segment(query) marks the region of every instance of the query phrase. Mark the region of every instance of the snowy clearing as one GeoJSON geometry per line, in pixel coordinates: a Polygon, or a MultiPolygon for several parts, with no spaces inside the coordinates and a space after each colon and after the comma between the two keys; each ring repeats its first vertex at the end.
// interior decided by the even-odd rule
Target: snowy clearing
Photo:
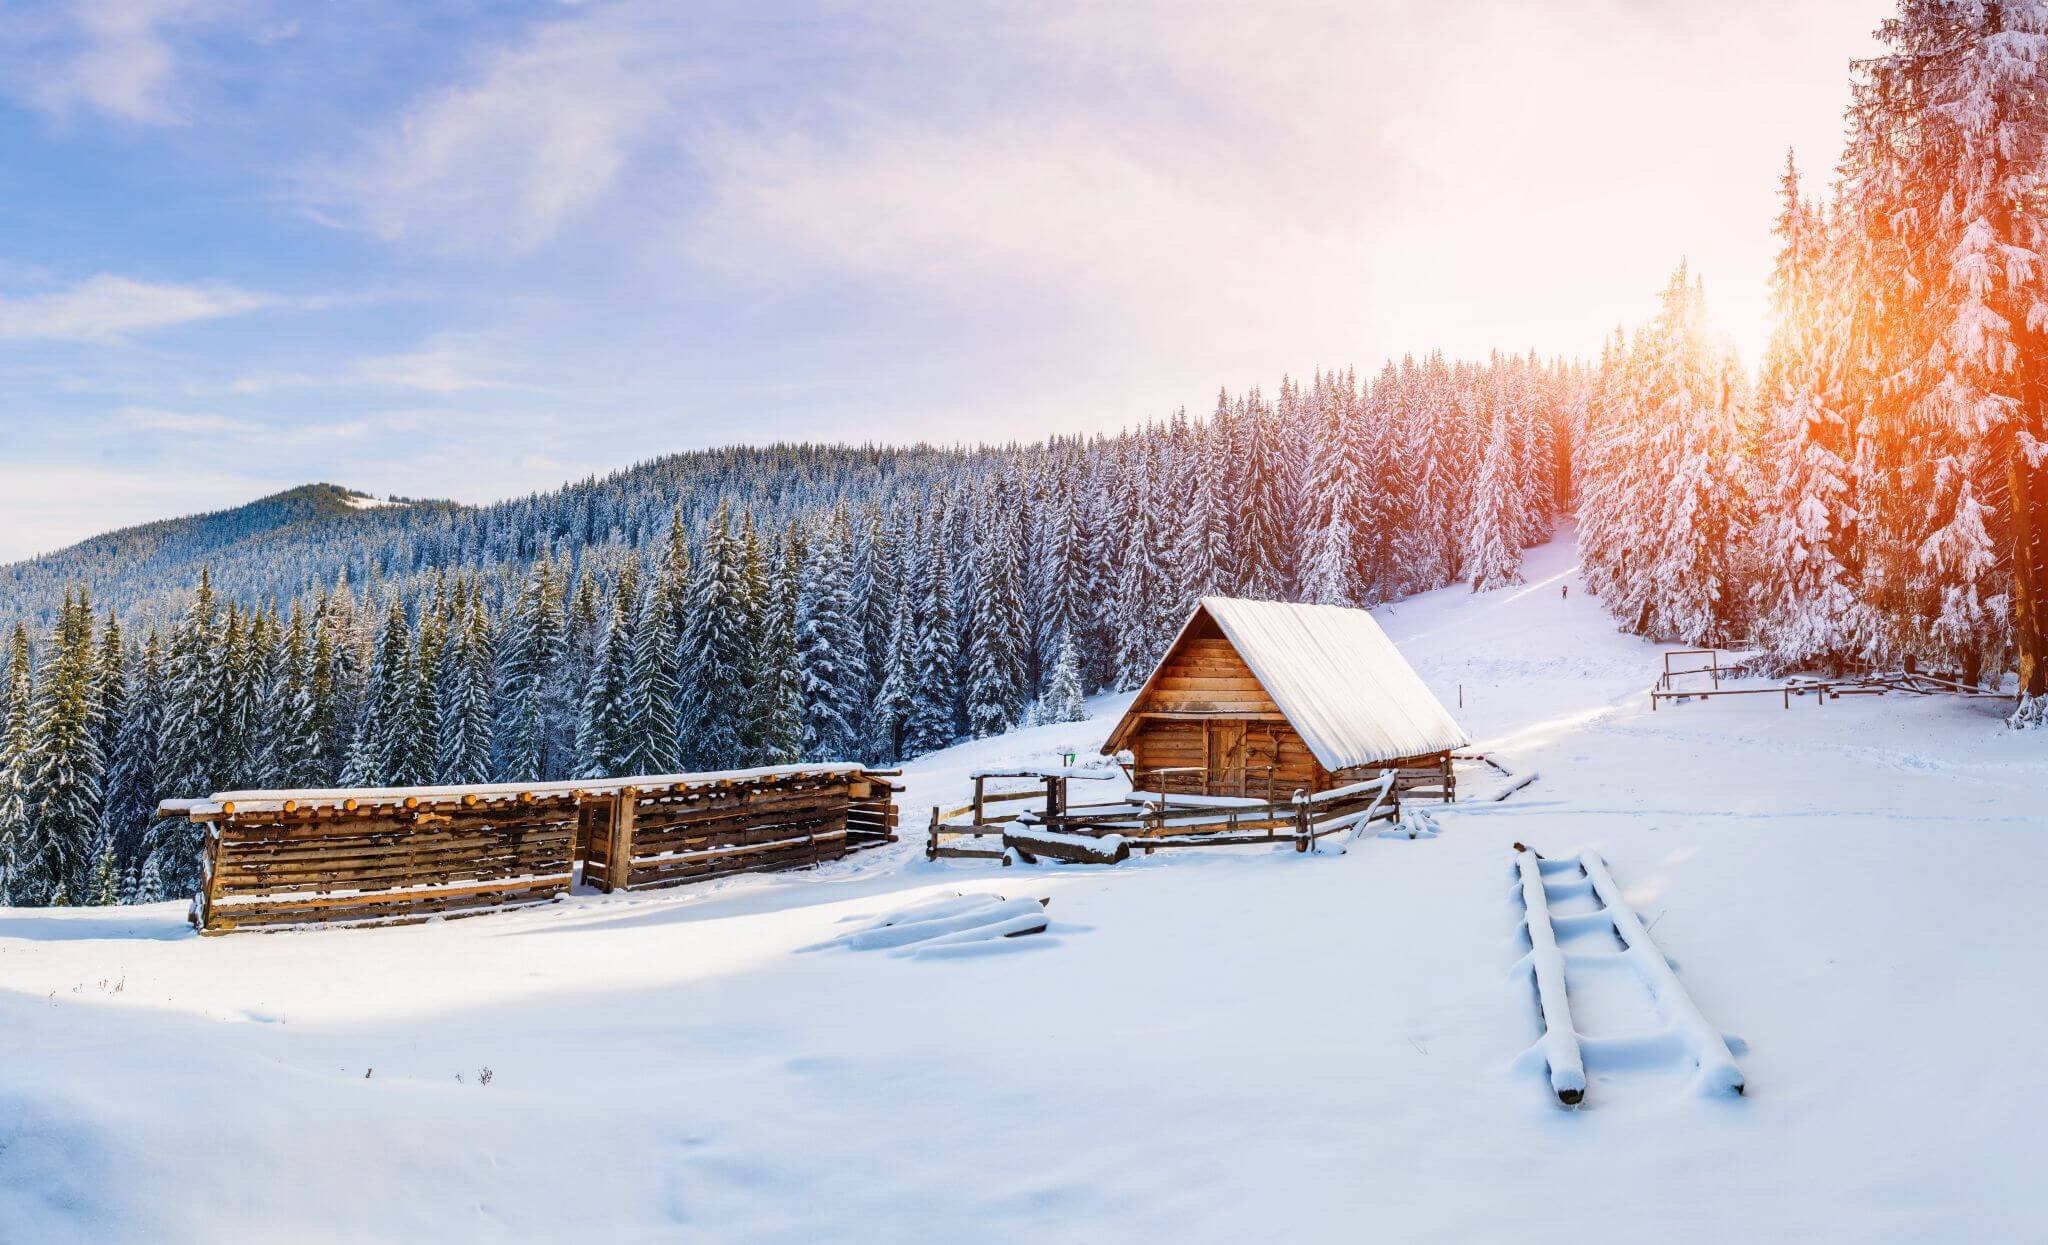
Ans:
{"type": "Polygon", "coordinates": [[[1766,1222],[1781,1240],[2039,1239],[2048,1234],[2048,1076],[2034,1047],[2048,1017],[2038,978],[2048,757],[2038,738],[2000,730],[1998,702],[1886,697],[1822,708],[1755,696],[1648,709],[1659,650],[1621,635],[1576,585],[1569,539],[1530,552],[1527,585],[1483,595],[1451,588],[1378,612],[1382,625],[1485,752],[1542,781],[1501,801],[1433,807],[1341,854],[1237,849],[1162,853],[1103,867],[923,861],[922,831],[934,803],[958,803],[976,771],[1087,760],[1125,698],[1097,698],[1091,720],[964,744],[909,767],[901,843],[830,867],[417,927],[196,938],[180,905],[0,914],[0,1238],[27,1241],[557,1239],[759,1241],[1726,1240],[1766,1222]],[[1540,1034],[1511,843],[1557,858],[1596,852],[1715,1033],[1741,1034],[1746,1097],[1692,1093],[1693,1063],[1650,1045],[1640,974],[1574,968],[1573,914],[1604,920],[1594,889],[1548,879],[1588,1084],[1583,1106],[1565,1111],[1521,1054],[1540,1034]]]}

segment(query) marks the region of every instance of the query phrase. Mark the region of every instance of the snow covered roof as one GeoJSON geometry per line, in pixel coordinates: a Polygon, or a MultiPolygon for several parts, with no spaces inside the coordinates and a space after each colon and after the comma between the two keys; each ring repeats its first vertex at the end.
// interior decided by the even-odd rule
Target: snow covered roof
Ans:
{"type": "Polygon", "coordinates": [[[857,762],[768,766],[720,771],[524,783],[464,784],[429,786],[229,791],[216,793],[206,799],[165,799],[159,803],[158,816],[185,816],[198,820],[227,813],[274,812],[335,806],[368,807],[414,804],[509,803],[521,798],[566,800],[613,795],[630,787],[644,794],[726,785],[739,785],[778,778],[852,776],[873,772],[857,762]]]}
{"type": "Polygon", "coordinates": [[[1450,750],[1470,743],[1469,736],[1445,709],[1366,610],[1332,606],[1204,596],[1167,653],[1168,658],[1204,612],[1216,623],[1272,700],[1324,769],[1332,771],[1450,750]]]}

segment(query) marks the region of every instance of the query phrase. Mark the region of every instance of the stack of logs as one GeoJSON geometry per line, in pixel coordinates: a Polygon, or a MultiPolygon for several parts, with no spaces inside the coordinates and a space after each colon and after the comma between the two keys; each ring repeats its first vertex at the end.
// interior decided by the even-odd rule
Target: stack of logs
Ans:
{"type": "Polygon", "coordinates": [[[895,789],[884,775],[849,765],[776,767],[714,774],[655,776],[586,784],[554,783],[344,791],[251,792],[164,802],[158,815],[186,818],[205,827],[203,888],[194,900],[192,920],[201,932],[313,924],[400,924],[552,901],[569,891],[579,862],[585,882],[607,890],[659,888],[738,873],[808,867],[895,839],[895,789]]]}
{"type": "Polygon", "coordinates": [[[724,780],[657,791],[629,789],[613,801],[585,806],[578,840],[586,844],[584,881],[607,890],[660,888],[736,873],[809,867],[845,856],[849,851],[894,840],[895,814],[890,783],[870,773],[823,772],[784,775],[768,780],[724,780]],[[624,868],[614,870],[614,860],[624,860],[624,868]]]}

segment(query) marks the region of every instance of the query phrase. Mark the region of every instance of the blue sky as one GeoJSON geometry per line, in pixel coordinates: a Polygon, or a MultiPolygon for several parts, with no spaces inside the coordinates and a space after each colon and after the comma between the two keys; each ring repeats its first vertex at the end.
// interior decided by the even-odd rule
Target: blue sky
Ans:
{"type": "Polygon", "coordinates": [[[1643,316],[1669,267],[1689,255],[1728,331],[1747,347],[1760,342],[1774,172],[1789,144],[1817,171],[1834,158],[1848,61],[1885,11],[1878,2],[1263,3],[866,4],[279,2],[268,0],[95,0],[0,7],[0,559],[26,556],[122,523],[230,505],[306,480],[483,502],[683,448],[780,438],[978,440],[1119,427],[1289,373],[1430,348],[1594,353],[1603,330],[1643,316]]]}

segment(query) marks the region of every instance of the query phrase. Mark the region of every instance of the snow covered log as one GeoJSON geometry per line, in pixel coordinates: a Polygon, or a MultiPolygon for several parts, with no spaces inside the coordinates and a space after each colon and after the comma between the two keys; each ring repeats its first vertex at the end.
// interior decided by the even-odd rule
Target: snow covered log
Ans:
{"type": "Polygon", "coordinates": [[[1626,949],[1625,954],[1652,997],[1660,1015],[1682,1039],[1697,1069],[1696,1083],[1702,1090],[1744,1092],[1744,1078],[1721,1032],[1709,1025],[1631,907],[1627,904],[1600,857],[1589,851],[1580,853],[1579,862],[1626,949]]]}
{"type": "Polygon", "coordinates": [[[1065,833],[1020,826],[1005,831],[1003,838],[1005,848],[1016,850],[1027,860],[1043,857],[1074,863],[1116,863],[1129,859],[1130,845],[1123,836],[1115,834],[1099,836],[1065,833]]]}
{"type": "Polygon", "coordinates": [[[1533,851],[1518,850],[1516,860],[1531,951],[1527,959],[1536,987],[1544,1031],[1536,1047],[1542,1054],[1554,1093],[1563,1105],[1576,1105],[1582,1101],[1587,1084],[1578,1037],[1570,1011],[1564,972],[1564,957],[1557,944],[1549,910],[1541,863],[1533,851]]]}
{"type": "Polygon", "coordinates": [[[1506,786],[1490,796],[1489,800],[1493,802],[1500,802],[1538,780],[1540,774],[1532,771],[1517,777],[1506,786]]]}
{"type": "Polygon", "coordinates": [[[800,949],[807,952],[838,948],[859,951],[894,951],[925,946],[949,946],[969,942],[1018,937],[1043,932],[1048,926],[1048,899],[1010,898],[988,893],[941,895],[886,914],[853,931],[800,949]]]}

